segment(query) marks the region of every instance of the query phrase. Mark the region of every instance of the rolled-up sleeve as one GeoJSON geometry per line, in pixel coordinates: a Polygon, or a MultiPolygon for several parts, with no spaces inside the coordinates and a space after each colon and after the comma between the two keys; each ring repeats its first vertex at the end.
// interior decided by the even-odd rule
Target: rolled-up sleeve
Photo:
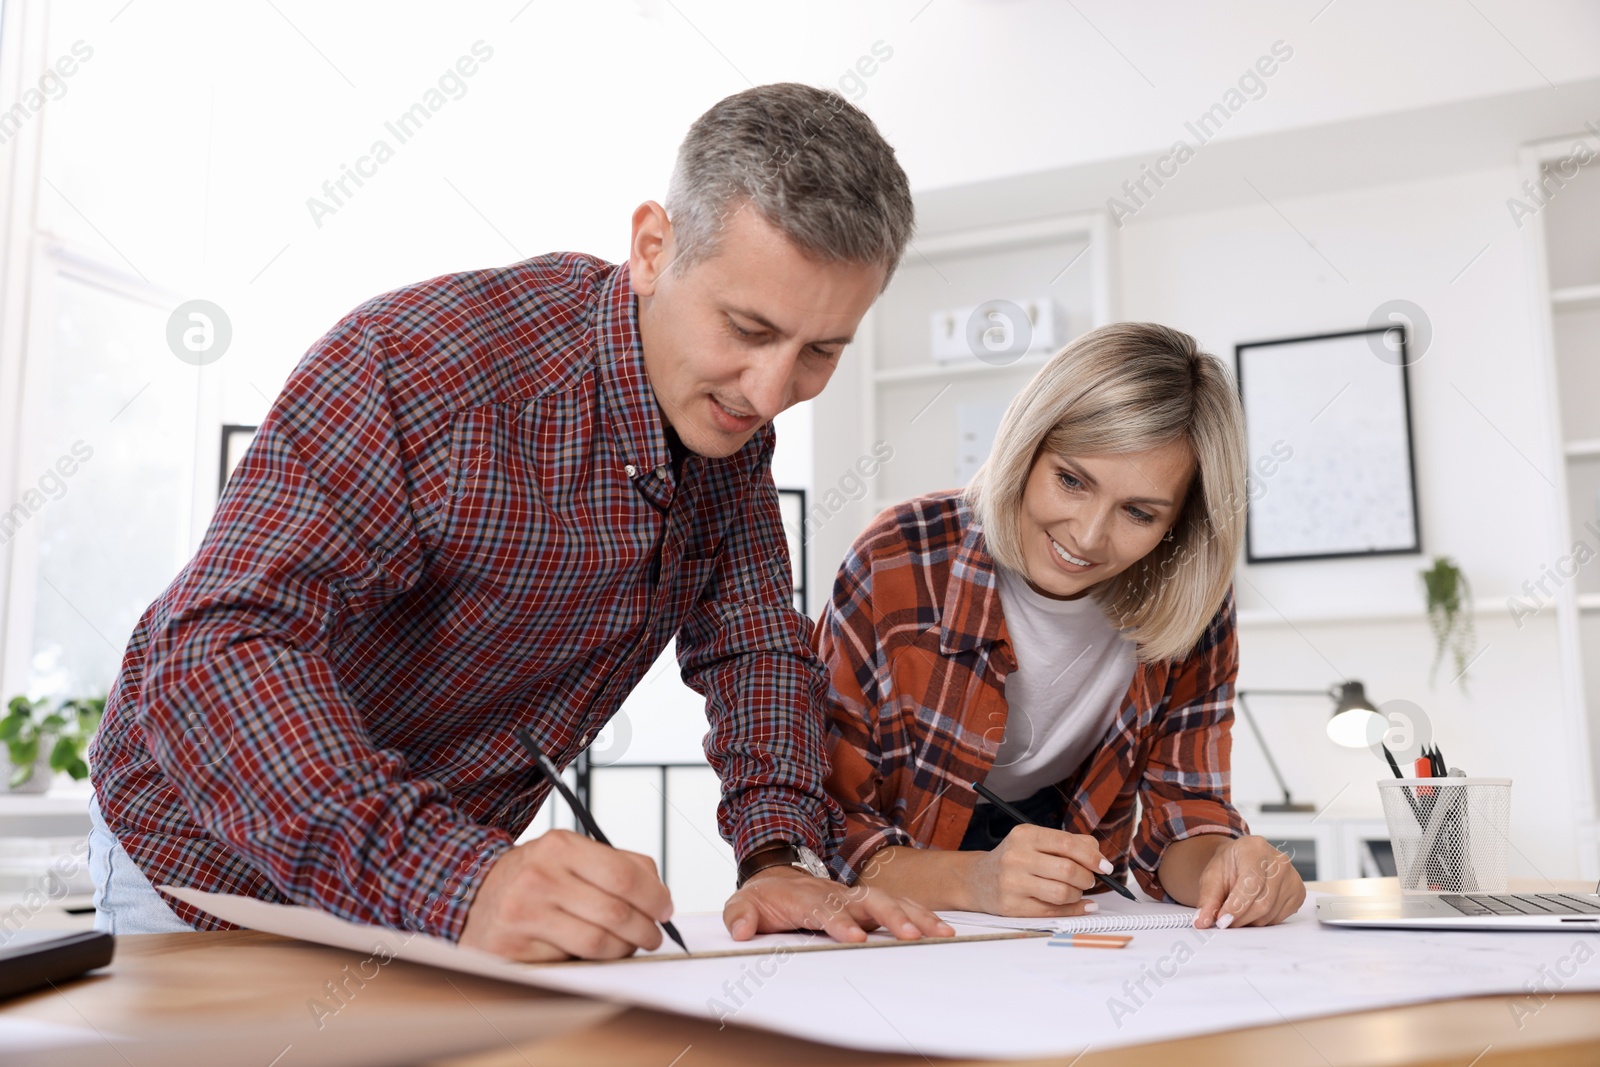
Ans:
{"type": "Polygon", "coordinates": [[[1234,600],[1231,590],[1192,652],[1176,664],[1170,676],[1167,699],[1150,742],[1149,755],[1139,787],[1141,814],[1130,866],[1140,885],[1156,899],[1167,899],[1157,876],[1161,858],[1172,843],[1206,833],[1239,837],[1249,832],[1245,821],[1230,799],[1231,726],[1233,721],[1233,693],[1238,670],[1238,649],[1234,600]]]}
{"type": "Polygon", "coordinates": [[[723,784],[718,813],[719,830],[741,859],[767,845],[783,842],[803,844],[825,858],[835,850],[844,823],[838,807],[825,791],[826,759],[821,701],[823,681],[820,665],[810,645],[811,621],[794,607],[791,563],[770,463],[774,436],[769,436],[738,515],[728,524],[709,593],[690,610],[678,635],[678,654],[684,683],[706,698],[709,726],[703,749],[723,784]]]}
{"type": "Polygon", "coordinates": [[[413,509],[404,445],[391,408],[387,335],[353,315],[324,337],[290,378],[233,479],[198,554],[179,579],[168,616],[152,638],[138,718],[153,756],[195,820],[259,870],[286,898],[348,919],[458,938],[477,886],[491,862],[512,845],[508,834],[460,816],[443,784],[413,775],[400,751],[377,748],[330,654],[349,627],[425,579],[426,553],[413,509]]]}

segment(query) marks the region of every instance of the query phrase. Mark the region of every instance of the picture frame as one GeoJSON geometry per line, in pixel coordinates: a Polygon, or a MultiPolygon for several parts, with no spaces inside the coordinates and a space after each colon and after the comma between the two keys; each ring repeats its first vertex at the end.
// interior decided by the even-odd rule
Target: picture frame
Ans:
{"type": "Polygon", "coordinates": [[[1421,553],[1422,545],[1410,403],[1408,330],[1403,323],[1237,344],[1235,350],[1236,377],[1245,416],[1248,464],[1246,561],[1251,564],[1421,553]]]}
{"type": "Polygon", "coordinates": [[[258,428],[256,425],[225,424],[221,427],[217,492],[219,501],[230,477],[247,450],[258,428]]]}

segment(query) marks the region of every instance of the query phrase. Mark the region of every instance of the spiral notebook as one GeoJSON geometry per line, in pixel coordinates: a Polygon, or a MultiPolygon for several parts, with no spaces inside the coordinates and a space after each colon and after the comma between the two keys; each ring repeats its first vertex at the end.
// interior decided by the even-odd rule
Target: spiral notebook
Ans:
{"type": "Polygon", "coordinates": [[[1100,908],[1095,914],[1075,917],[1051,918],[999,916],[972,912],[942,911],[937,914],[950,924],[1001,929],[1058,933],[1103,933],[1185,928],[1193,925],[1198,910],[1178,905],[1146,901],[1129,901],[1109,893],[1094,896],[1100,908]]]}

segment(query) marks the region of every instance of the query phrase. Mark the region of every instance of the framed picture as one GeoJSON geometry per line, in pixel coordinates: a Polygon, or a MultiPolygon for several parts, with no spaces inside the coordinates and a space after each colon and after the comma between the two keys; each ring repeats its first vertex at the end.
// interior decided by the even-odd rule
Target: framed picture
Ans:
{"type": "Polygon", "coordinates": [[[248,448],[258,427],[253,425],[224,424],[221,429],[218,483],[218,497],[220,498],[232,473],[248,448]]]}
{"type": "Polygon", "coordinates": [[[1422,552],[1410,415],[1406,328],[1397,325],[1236,345],[1236,369],[1246,423],[1247,457],[1249,462],[1246,558],[1254,563],[1422,552]]]}
{"type": "Polygon", "coordinates": [[[794,575],[794,596],[796,608],[803,614],[809,614],[806,578],[807,570],[807,549],[804,528],[807,495],[805,489],[792,489],[778,488],[781,515],[788,542],[789,556],[794,575]]]}

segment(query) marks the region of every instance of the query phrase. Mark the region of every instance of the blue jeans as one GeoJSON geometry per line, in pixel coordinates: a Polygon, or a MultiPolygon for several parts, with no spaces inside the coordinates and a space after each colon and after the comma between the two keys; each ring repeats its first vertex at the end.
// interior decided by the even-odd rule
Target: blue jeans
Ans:
{"type": "Polygon", "coordinates": [[[179,918],[146,878],[107,827],[95,798],[91,797],[89,807],[91,826],[89,837],[89,868],[94,887],[95,929],[116,935],[152,933],[191,932],[194,928],[179,918]]]}

